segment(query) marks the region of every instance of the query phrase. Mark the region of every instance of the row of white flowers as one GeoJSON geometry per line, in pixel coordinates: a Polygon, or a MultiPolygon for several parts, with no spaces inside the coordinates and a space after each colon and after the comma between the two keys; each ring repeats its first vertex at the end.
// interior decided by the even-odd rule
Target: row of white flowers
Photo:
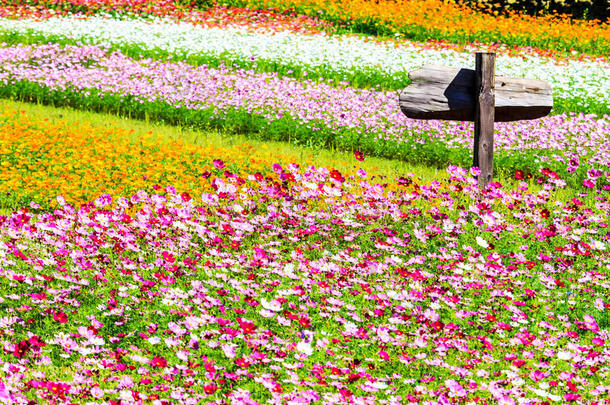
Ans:
{"type": "MultiPolygon", "coordinates": [[[[61,36],[89,43],[113,45],[129,44],[152,50],[159,49],[173,53],[179,57],[190,55],[229,55],[233,58],[247,60],[262,60],[311,68],[329,67],[338,72],[375,72],[389,77],[429,64],[440,64],[448,66],[472,68],[474,64],[473,53],[450,50],[427,49],[419,44],[404,42],[378,41],[356,35],[330,35],[324,34],[308,35],[284,31],[276,32],[262,31],[250,32],[240,27],[211,28],[175,22],[166,19],[142,20],[121,20],[104,17],[79,18],[71,17],[58,17],[45,20],[24,19],[20,20],[0,19],[0,31],[20,33],[33,33],[45,36],[61,36]]],[[[553,85],[555,97],[566,98],[594,99],[610,104],[610,77],[607,73],[610,66],[605,61],[583,62],[575,60],[559,63],[554,60],[534,56],[518,57],[499,54],[496,63],[496,73],[510,76],[534,78],[547,81],[553,85]]]]}

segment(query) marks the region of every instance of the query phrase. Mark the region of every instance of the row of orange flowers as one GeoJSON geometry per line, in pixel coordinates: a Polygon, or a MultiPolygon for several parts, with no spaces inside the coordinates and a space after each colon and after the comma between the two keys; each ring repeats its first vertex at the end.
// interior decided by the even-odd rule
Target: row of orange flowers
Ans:
{"type": "MultiPolygon", "coordinates": [[[[212,189],[210,182],[216,177],[225,177],[231,173],[245,177],[258,172],[265,176],[273,175],[273,164],[287,165],[295,161],[294,157],[280,154],[271,148],[261,147],[256,148],[250,144],[240,143],[228,146],[220,146],[212,144],[198,145],[181,140],[174,140],[151,132],[143,137],[135,136],[132,130],[115,127],[98,127],[86,122],[76,124],[63,121],[53,122],[9,109],[3,109],[0,113],[0,208],[10,209],[26,205],[32,201],[47,206],[53,205],[57,196],[61,194],[68,203],[78,206],[105,193],[117,196],[129,196],[138,190],[150,190],[171,185],[181,192],[186,192],[195,196],[212,189]]],[[[314,157],[305,155],[301,160],[301,164],[314,165],[314,157]]],[[[348,170],[345,162],[337,162],[338,166],[348,170]]]]}
{"type": "Polygon", "coordinates": [[[481,40],[488,43],[494,40],[512,45],[531,46],[569,51],[572,47],[591,54],[607,54],[610,47],[610,24],[597,21],[574,20],[565,15],[530,16],[520,13],[494,16],[445,0],[254,0],[235,0],[230,3],[243,4],[253,8],[273,8],[284,9],[291,8],[309,15],[317,15],[332,20],[346,22],[359,30],[383,33],[400,33],[416,39],[443,39],[457,42],[481,40]]]}

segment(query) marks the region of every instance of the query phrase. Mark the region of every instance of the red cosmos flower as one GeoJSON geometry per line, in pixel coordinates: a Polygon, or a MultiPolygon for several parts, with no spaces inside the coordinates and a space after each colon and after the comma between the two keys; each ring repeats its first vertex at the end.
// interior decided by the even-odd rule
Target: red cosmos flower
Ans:
{"type": "Polygon", "coordinates": [[[235,364],[239,367],[243,368],[247,368],[250,364],[246,359],[242,358],[238,358],[235,360],[235,364]]]}
{"type": "Polygon", "coordinates": [[[59,311],[54,313],[53,318],[56,322],[63,323],[67,323],[68,319],[66,314],[61,311],[59,311]]]}
{"type": "Polygon", "coordinates": [[[304,318],[300,318],[298,321],[300,325],[304,328],[309,328],[311,325],[309,319],[304,318]]]}
{"type": "Polygon", "coordinates": [[[203,386],[204,390],[204,391],[207,395],[211,395],[215,393],[217,389],[217,387],[215,384],[211,383],[203,386]]]}
{"type": "Polygon", "coordinates": [[[30,337],[28,343],[35,349],[37,349],[45,346],[47,344],[41,340],[40,339],[38,336],[34,335],[35,336],[30,337]]]}
{"type": "Polygon", "coordinates": [[[348,379],[348,383],[352,383],[359,380],[360,379],[360,375],[358,374],[349,374],[348,379]]]}
{"type": "Polygon", "coordinates": [[[571,381],[567,381],[567,383],[566,383],[568,387],[571,391],[576,392],[578,390],[576,384],[575,384],[571,381]]]}
{"type": "Polygon", "coordinates": [[[153,367],[163,368],[167,367],[167,361],[164,357],[160,356],[155,356],[150,363],[153,367]]]}
{"type": "Polygon", "coordinates": [[[13,354],[16,358],[20,359],[24,357],[30,347],[30,343],[27,341],[24,341],[24,340],[14,345],[13,354]]]}
{"type": "Polygon", "coordinates": [[[357,150],[355,152],[354,150],[354,155],[356,159],[356,160],[360,161],[364,161],[364,155],[361,151],[357,150]]]}
{"type": "Polygon", "coordinates": [[[445,326],[443,322],[437,321],[433,321],[431,325],[432,329],[433,329],[437,331],[441,331],[443,330],[445,326]]]}
{"type": "Polygon", "coordinates": [[[191,200],[192,199],[191,197],[187,192],[183,192],[181,195],[181,199],[185,202],[187,202],[191,200]]]}
{"type": "Polygon", "coordinates": [[[256,331],[256,327],[254,323],[250,321],[246,320],[239,320],[239,323],[242,330],[242,333],[247,334],[252,334],[256,331]]]}
{"type": "Polygon", "coordinates": [[[162,254],[164,260],[170,263],[174,263],[175,259],[173,255],[170,253],[166,251],[163,251],[162,254]]]}
{"type": "Polygon", "coordinates": [[[345,180],[345,179],[339,171],[335,169],[333,169],[330,174],[330,177],[337,181],[342,182],[346,181],[345,180]]]}
{"type": "Polygon", "coordinates": [[[342,389],[339,390],[339,392],[344,398],[348,398],[352,396],[353,396],[353,394],[350,390],[342,388],[342,389]]]}
{"type": "Polygon", "coordinates": [[[497,317],[495,315],[491,314],[487,314],[485,317],[486,320],[490,322],[493,322],[497,321],[497,317]]]}
{"type": "Polygon", "coordinates": [[[232,226],[228,224],[224,224],[222,225],[223,231],[223,233],[227,233],[232,235],[235,234],[235,231],[233,227],[230,227],[232,226]]]}
{"type": "Polygon", "coordinates": [[[516,171],[515,169],[515,173],[514,175],[515,179],[520,180],[524,179],[524,172],[521,170],[517,169],[516,171]]]}

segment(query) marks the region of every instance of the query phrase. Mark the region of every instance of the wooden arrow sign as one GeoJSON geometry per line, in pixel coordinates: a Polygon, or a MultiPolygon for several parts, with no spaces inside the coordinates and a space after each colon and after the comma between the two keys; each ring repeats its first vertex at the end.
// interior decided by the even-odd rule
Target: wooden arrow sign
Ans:
{"type": "MultiPolygon", "coordinates": [[[[407,117],[417,119],[434,119],[468,121],[474,121],[475,109],[475,80],[476,74],[475,70],[429,65],[408,73],[412,83],[401,92],[399,102],[402,111],[407,117]]],[[[500,122],[535,119],[548,115],[553,106],[552,89],[548,82],[532,79],[514,78],[497,75],[495,79],[495,122],[500,122]]]]}
{"type": "Polygon", "coordinates": [[[417,119],[430,119],[475,121],[473,165],[482,171],[478,178],[480,187],[484,187],[492,180],[493,164],[493,139],[494,121],[500,122],[535,119],[545,116],[553,109],[552,87],[546,81],[495,76],[495,53],[476,53],[476,70],[451,68],[440,66],[426,66],[409,73],[412,83],[402,91],[399,97],[399,104],[402,111],[407,117],[417,119]]]}

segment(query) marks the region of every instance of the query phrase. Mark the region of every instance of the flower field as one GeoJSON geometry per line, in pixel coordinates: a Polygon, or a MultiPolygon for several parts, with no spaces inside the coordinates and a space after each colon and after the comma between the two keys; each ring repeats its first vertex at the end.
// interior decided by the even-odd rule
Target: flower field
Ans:
{"type": "MultiPolygon", "coordinates": [[[[157,59],[167,59],[217,67],[222,64],[268,72],[280,72],[286,76],[329,79],[336,83],[343,82],[360,87],[380,87],[391,90],[402,90],[409,81],[407,73],[425,64],[439,64],[449,66],[474,68],[472,49],[463,51],[424,48],[420,44],[407,41],[376,41],[370,38],[350,35],[329,35],[324,32],[294,32],[265,25],[253,32],[250,26],[231,24],[223,26],[195,26],[189,22],[174,22],[168,19],[128,19],[64,17],[62,18],[6,19],[0,20],[0,37],[12,42],[76,44],[80,43],[103,44],[134,57],[151,57],[157,59]]],[[[610,85],[610,76],[604,73],[610,69],[610,60],[604,59],[583,61],[539,56],[531,52],[511,55],[501,50],[495,50],[500,54],[497,60],[497,74],[546,80],[553,86],[555,111],[609,113],[610,96],[606,90],[610,85]]]]}
{"type": "Polygon", "coordinates": [[[244,142],[228,145],[196,144],[188,138],[168,139],[119,127],[51,120],[1,104],[0,122],[0,404],[406,404],[610,404],[610,135],[607,25],[547,17],[512,16],[514,39],[505,37],[506,17],[485,16],[445,1],[417,0],[418,15],[381,1],[234,3],[249,8],[182,2],[55,0],[5,3],[0,10],[0,97],[194,128],[242,134],[256,140],[349,151],[351,159],[324,165],[244,142]],[[408,84],[407,72],[428,63],[472,68],[475,49],[497,51],[499,73],[545,80],[553,85],[555,104],[552,114],[539,120],[497,123],[494,136],[496,181],[480,191],[471,165],[473,130],[471,122],[409,120],[398,109],[398,92],[408,84]],[[367,164],[374,156],[427,165],[439,171],[432,181],[409,172],[384,172],[367,164]],[[465,21],[461,33],[438,27],[440,19],[465,21]],[[456,43],[477,34],[480,26],[497,26],[478,42],[456,43]],[[401,38],[362,36],[358,31],[376,35],[398,32],[401,38]],[[554,51],[541,46],[556,41],[554,51]]]}
{"type": "MultiPolygon", "coordinates": [[[[235,128],[256,132],[268,139],[293,140],[299,143],[315,146],[333,145],[346,149],[359,149],[375,155],[440,165],[452,163],[468,165],[472,148],[472,126],[464,123],[434,121],[428,122],[407,119],[396,107],[397,92],[353,88],[346,85],[337,86],[310,80],[303,81],[279,76],[275,73],[256,73],[251,70],[235,69],[222,66],[216,69],[179,62],[129,58],[119,51],[112,52],[97,45],[80,46],[49,44],[8,46],[1,49],[0,94],[9,96],[106,111],[123,111],[138,116],[154,117],[172,122],[235,128]]],[[[607,138],[609,121],[594,115],[569,115],[563,114],[532,121],[498,124],[496,143],[499,152],[496,160],[497,170],[535,172],[544,167],[558,172],[572,183],[583,183],[589,169],[602,170],[608,166],[609,159],[607,138]],[[586,164],[580,165],[581,158],[586,158],[586,164]]],[[[599,186],[605,186],[607,181],[603,179],[599,186]]]]}

